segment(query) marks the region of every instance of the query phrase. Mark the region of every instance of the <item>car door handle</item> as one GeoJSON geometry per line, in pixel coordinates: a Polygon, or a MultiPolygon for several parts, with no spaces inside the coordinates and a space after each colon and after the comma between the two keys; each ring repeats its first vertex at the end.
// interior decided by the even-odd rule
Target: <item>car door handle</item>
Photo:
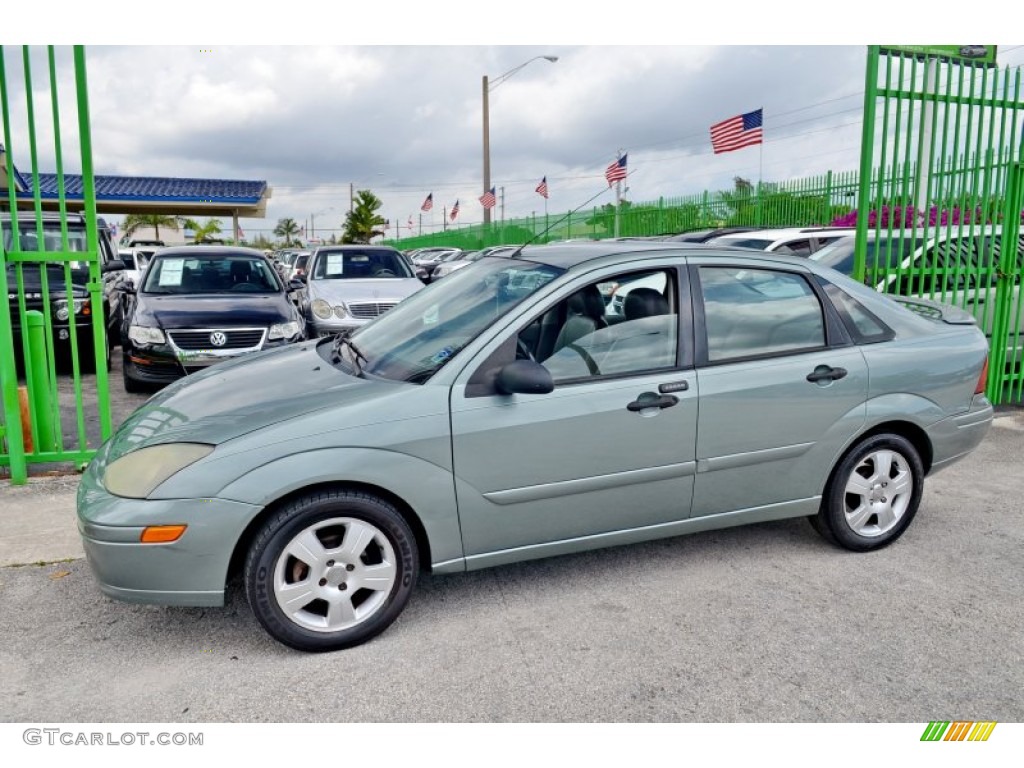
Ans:
{"type": "Polygon", "coordinates": [[[834,368],[826,365],[820,365],[815,368],[813,372],[807,375],[806,378],[809,382],[818,382],[828,380],[838,380],[846,376],[848,372],[846,369],[839,367],[834,368]]]}
{"type": "Polygon", "coordinates": [[[664,395],[660,396],[652,392],[644,392],[635,401],[631,402],[627,405],[627,410],[634,412],[639,412],[647,409],[654,408],[662,409],[674,406],[679,402],[678,398],[672,395],[664,395]]]}

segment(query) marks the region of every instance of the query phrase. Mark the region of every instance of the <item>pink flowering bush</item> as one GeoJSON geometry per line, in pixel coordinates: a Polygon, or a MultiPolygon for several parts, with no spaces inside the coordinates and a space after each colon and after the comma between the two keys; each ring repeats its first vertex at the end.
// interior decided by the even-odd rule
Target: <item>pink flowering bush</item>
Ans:
{"type": "MultiPolygon", "coordinates": [[[[868,227],[880,227],[911,228],[925,226],[934,226],[982,224],[998,223],[1002,218],[1001,214],[996,215],[996,222],[992,222],[992,216],[985,217],[980,206],[972,209],[955,206],[951,209],[940,209],[936,206],[931,206],[926,214],[911,205],[905,207],[888,205],[870,211],[868,219],[868,227]]],[[[857,210],[833,219],[832,226],[853,227],[857,222],[857,210]]],[[[1024,223],[1024,211],[1020,216],[1024,223]]]]}

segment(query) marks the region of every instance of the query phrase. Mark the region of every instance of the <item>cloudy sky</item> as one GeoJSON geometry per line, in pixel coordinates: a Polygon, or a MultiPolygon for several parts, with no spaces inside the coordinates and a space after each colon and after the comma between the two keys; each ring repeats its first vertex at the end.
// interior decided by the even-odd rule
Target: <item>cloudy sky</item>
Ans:
{"type": "MultiPolygon", "coordinates": [[[[247,236],[272,229],[278,218],[315,219],[317,231],[340,230],[351,187],[372,189],[383,201],[382,215],[404,225],[411,216],[419,229],[421,202],[432,191],[436,207],[423,217],[424,230],[441,227],[442,211],[459,199],[462,225],[482,219],[482,76],[495,80],[524,63],[531,62],[490,91],[492,177],[506,218],[544,212],[545,201],[534,191],[542,176],[548,177],[551,213],[614,200],[602,173],[620,150],[628,152],[628,199],[644,201],[730,187],[734,176],[776,181],[857,168],[866,48],[863,44],[791,45],[664,45],[664,33],[627,30],[621,35],[568,33],[574,44],[512,44],[532,36],[516,27],[505,36],[485,35],[488,45],[473,45],[443,17],[444,6],[394,7],[393,13],[413,13],[423,29],[407,23],[388,37],[387,13],[379,5],[371,27],[350,15],[335,23],[340,31],[348,20],[371,32],[354,36],[365,45],[296,44],[291,40],[330,37],[317,28],[324,20],[290,3],[288,45],[162,44],[182,33],[149,30],[139,45],[124,45],[106,29],[87,34],[87,58],[95,172],[103,174],[267,180],[273,191],[265,220],[242,220],[247,236]],[[710,146],[709,127],[713,122],[763,107],[765,144],[716,156],[710,146]],[[555,64],[534,57],[557,56],[555,64]],[[305,25],[313,34],[294,32],[305,25]]],[[[5,55],[9,82],[21,77],[20,50],[7,45],[5,55]]],[[[1024,46],[1001,46],[1000,64],[1024,64],[1024,46]]],[[[45,51],[35,50],[36,87],[46,84],[45,51]]],[[[574,17],[548,17],[545,38],[560,25],[573,30],[574,17]]],[[[23,170],[30,168],[24,141],[15,143],[15,163],[23,170]]],[[[751,23],[736,39],[771,39],[751,23]]],[[[70,49],[57,48],[58,69],[70,72],[70,49]]],[[[45,146],[40,148],[40,170],[51,171],[45,146]]],[[[645,24],[657,26],[657,12],[641,11],[645,24]]],[[[12,113],[19,115],[18,94],[12,94],[12,113]]],[[[529,13],[528,2],[513,14],[529,13]]]]}

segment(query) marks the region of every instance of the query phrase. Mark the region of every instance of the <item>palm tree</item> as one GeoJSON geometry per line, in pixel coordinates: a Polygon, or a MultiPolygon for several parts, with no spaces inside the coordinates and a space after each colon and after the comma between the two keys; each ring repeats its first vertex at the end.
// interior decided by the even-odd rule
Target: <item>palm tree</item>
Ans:
{"type": "Polygon", "coordinates": [[[384,235],[384,230],[379,228],[386,225],[386,220],[376,213],[383,205],[382,201],[369,190],[359,190],[356,194],[353,204],[353,209],[346,215],[342,243],[369,243],[373,237],[384,235]]]}
{"type": "Polygon", "coordinates": [[[198,244],[203,242],[214,235],[220,234],[221,230],[221,222],[217,219],[211,219],[201,226],[196,226],[194,222],[191,228],[194,233],[194,243],[198,244]]]}
{"type": "Polygon", "coordinates": [[[139,229],[146,227],[152,227],[155,231],[155,238],[160,240],[160,226],[173,230],[178,230],[180,227],[180,221],[178,217],[168,215],[154,214],[128,214],[122,222],[122,229],[124,236],[129,236],[139,229]]]}
{"type": "Polygon", "coordinates": [[[277,236],[285,238],[285,247],[289,247],[292,243],[293,238],[298,241],[297,237],[300,230],[299,226],[294,219],[286,217],[278,220],[278,224],[272,232],[277,236]]]}

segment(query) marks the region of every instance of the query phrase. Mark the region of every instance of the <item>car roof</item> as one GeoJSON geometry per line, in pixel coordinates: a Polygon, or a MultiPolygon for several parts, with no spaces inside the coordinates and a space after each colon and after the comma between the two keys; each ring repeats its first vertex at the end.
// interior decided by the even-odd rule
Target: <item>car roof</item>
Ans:
{"type": "Polygon", "coordinates": [[[154,254],[154,258],[193,256],[193,257],[216,258],[225,258],[233,256],[244,256],[257,258],[267,262],[267,258],[262,251],[250,248],[235,246],[207,245],[183,245],[159,248],[154,254]]]}
{"type": "Polygon", "coordinates": [[[724,234],[716,239],[723,240],[732,239],[741,240],[755,238],[778,240],[786,238],[819,233],[842,233],[848,231],[853,232],[854,228],[799,227],[798,227],[790,227],[786,228],[773,228],[724,234]]]}
{"type": "Polygon", "coordinates": [[[591,241],[587,243],[561,243],[545,245],[526,246],[519,252],[511,256],[519,260],[535,262],[568,270],[587,263],[614,256],[656,257],[661,254],[708,255],[719,255],[726,257],[757,258],[791,266],[806,263],[806,258],[714,244],[683,242],[641,241],[591,241]]]}

